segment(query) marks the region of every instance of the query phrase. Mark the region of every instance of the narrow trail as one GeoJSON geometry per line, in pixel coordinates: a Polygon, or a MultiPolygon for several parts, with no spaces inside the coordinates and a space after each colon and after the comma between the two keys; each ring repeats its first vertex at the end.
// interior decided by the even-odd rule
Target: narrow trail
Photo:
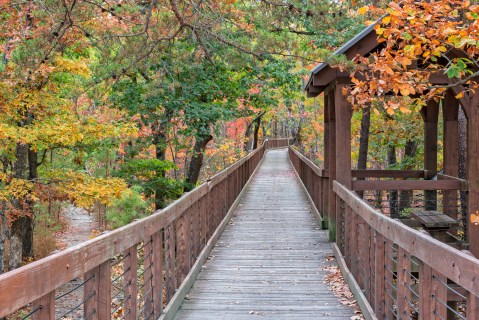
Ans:
{"type": "MultiPolygon", "coordinates": [[[[84,209],[71,205],[63,211],[62,215],[67,225],[66,229],[62,232],[56,235],[56,239],[62,249],[69,248],[86,241],[90,239],[92,230],[96,227],[96,222],[94,216],[84,209]]],[[[80,285],[83,283],[83,279],[77,278],[62,286],[56,290],[56,297],[60,297],[56,304],[55,317],[57,319],[61,318],[66,319],[83,319],[83,306],[78,307],[80,308],[73,310],[83,298],[83,287],[80,285]],[[74,289],[78,287],[75,291],[74,289]]]]}
{"type": "Polygon", "coordinates": [[[65,209],[62,214],[64,220],[67,225],[66,230],[57,234],[56,238],[59,243],[65,248],[62,249],[71,247],[90,239],[92,230],[94,230],[96,223],[93,214],[90,214],[87,210],[71,205],[65,209]]]}

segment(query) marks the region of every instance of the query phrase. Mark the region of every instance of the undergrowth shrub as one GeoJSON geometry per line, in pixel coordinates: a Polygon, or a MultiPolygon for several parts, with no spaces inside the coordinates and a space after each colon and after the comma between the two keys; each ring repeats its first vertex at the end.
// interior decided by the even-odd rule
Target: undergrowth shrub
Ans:
{"type": "Polygon", "coordinates": [[[55,233],[64,229],[66,226],[65,222],[60,218],[60,212],[62,211],[64,204],[60,202],[53,202],[48,205],[40,204],[36,204],[34,208],[35,219],[33,247],[35,259],[36,260],[43,258],[47,256],[57,249],[57,243],[55,237],[55,233]]]}
{"type": "Polygon", "coordinates": [[[107,208],[106,219],[109,227],[113,229],[121,227],[130,223],[136,219],[139,219],[148,216],[152,211],[152,202],[144,199],[142,192],[142,188],[138,186],[133,186],[133,187],[124,191],[121,198],[115,201],[107,208]]]}

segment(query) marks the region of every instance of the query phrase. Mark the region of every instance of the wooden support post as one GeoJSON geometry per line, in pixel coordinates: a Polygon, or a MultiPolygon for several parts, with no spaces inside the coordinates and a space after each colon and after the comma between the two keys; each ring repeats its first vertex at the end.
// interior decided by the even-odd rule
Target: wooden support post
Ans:
{"type": "MultiPolygon", "coordinates": [[[[444,174],[455,177],[458,177],[458,121],[459,103],[452,92],[448,91],[443,102],[444,133],[443,144],[443,152],[444,174]]],[[[458,216],[458,191],[444,191],[443,196],[443,212],[453,218],[457,220],[458,216]]]]}
{"type": "MultiPolygon", "coordinates": [[[[351,169],[351,127],[352,107],[348,101],[343,91],[347,89],[347,85],[337,83],[335,90],[335,115],[336,125],[335,129],[336,133],[336,154],[334,159],[336,164],[335,169],[335,180],[336,180],[350,190],[352,184],[351,169]]],[[[339,197],[336,197],[336,243],[340,242],[341,219],[339,203],[339,197]]]]}
{"type": "Polygon", "coordinates": [[[84,289],[84,298],[87,299],[84,305],[84,319],[98,319],[102,320],[110,319],[111,315],[111,277],[110,260],[107,261],[89,271],[84,276],[85,281],[88,280],[85,284],[84,289]]]}
{"type": "Polygon", "coordinates": [[[138,263],[137,250],[137,246],[136,244],[129,249],[125,251],[124,255],[128,255],[124,260],[124,270],[125,274],[124,278],[125,282],[125,298],[124,319],[131,320],[137,320],[137,296],[138,292],[137,275],[138,263]]]}
{"type": "MultiPolygon", "coordinates": [[[[437,173],[437,148],[438,126],[438,121],[439,103],[433,100],[429,100],[427,106],[422,109],[422,114],[424,122],[424,168],[427,172],[426,179],[432,179],[437,173]]],[[[431,190],[425,190],[425,210],[437,210],[437,191],[431,190]]]]}
{"type": "Polygon", "coordinates": [[[152,294],[154,314],[154,319],[158,319],[162,313],[163,309],[163,261],[164,263],[163,254],[163,229],[153,234],[152,239],[152,290],[152,294]]]}
{"type": "Polygon", "coordinates": [[[37,310],[33,313],[32,318],[34,320],[55,320],[55,291],[52,291],[35,301],[32,305],[32,311],[37,310]]]}
{"type": "MultiPolygon", "coordinates": [[[[324,122],[323,152],[324,156],[323,168],[325,171],[329,169],[330,161],[330,148],[329,144],[330,142],[329,138],[330,126],[330,94],[324,93],[324,110],[323,114],[324,122]]],[[[322,209],[320,212],[322,216],[324,221],[324,225],[329,226],[329,220],[330,216],[329,211],[329,181],[325,177],[321,178],[322,190],[322,202],[323,204],[322,209]]]]}
{"type": "Polygon", "coordinates": [[[336,198],[335,194],[333,190],[333,183],[336,177],[336,128],[335,101],[334,92],[334,88],[329,91],[325,93],[325,98],[328,102],[328,115],[327,113],[328,121],[328,144],[327,142],[328,150],[328,162],[327,169],[329,170],[328,193],[328,218],[329,240],[332,241],[336,241],[336,198]]]}
{"type": "Polygon", "coordinates": [[[479,210],[479,131],[476,126],[479,122],[479,93],[476,92],[471,98],[471,105],[467,112],[467,178],[469,186],[468,199],[468,206],[467,210],[468,214],[468,234],[469,250],[475,257],[479,257],[479,227],[472,222],[471,223],[470,214],[476,214],[479,210]]]}

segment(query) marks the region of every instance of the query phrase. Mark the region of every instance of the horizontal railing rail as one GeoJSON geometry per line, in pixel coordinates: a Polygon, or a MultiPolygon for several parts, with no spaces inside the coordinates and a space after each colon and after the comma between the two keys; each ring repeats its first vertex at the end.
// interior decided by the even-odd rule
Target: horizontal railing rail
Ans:
{"type": "Polygon", "coordinates": [[[165,208],[141,220],[12,271],[0,275],[0,317],[12,316],[17,319],[43,319],[66,318],[76,314],[76,318],[93,319],[121,318],[130,319],[139,319],[158,318],[191,269],[197,258],[260,162],[266,149],[284,145],[284,141],[269,140],[259,148],[183,196],[165,208]],[[63,288],[68,284],[77,279],[73,288],[63,288]],[[72,295],[80,300],[75,303],[72,299],[72,295]]]}
{"type": "Polygon", "coordinates": [[[287,138],[283,138],[273,139],[268,138],[264,140],[264,144],[266,149],[277,148],[281,148],[288,147],[290,143],[291,139],[287,138]]]}
{"type": "Polygon", "coordinates": [[[328,218],[327,212],[328,208],[329,180],[327,171],[318,167],[310,160],[290,146],[289,149],[289,158],[294,168],[306,189],[322,221],[322,226],[327,228],[328,218]]]}

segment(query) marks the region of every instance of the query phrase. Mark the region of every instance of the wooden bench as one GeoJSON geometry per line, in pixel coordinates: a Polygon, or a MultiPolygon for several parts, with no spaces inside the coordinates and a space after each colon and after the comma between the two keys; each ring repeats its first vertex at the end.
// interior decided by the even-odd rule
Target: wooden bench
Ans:
{"type": "Polygon", "coordinates": [[[456,227],[460,224],[455,220],[442,212],[430,210],[431,211],[422,210],[412,211],[412,216],[418,220],[421,224],[424,229],[433,237],[443,242],[446,242],[447,235],[447,231],[451,228],[456,227]]]}

